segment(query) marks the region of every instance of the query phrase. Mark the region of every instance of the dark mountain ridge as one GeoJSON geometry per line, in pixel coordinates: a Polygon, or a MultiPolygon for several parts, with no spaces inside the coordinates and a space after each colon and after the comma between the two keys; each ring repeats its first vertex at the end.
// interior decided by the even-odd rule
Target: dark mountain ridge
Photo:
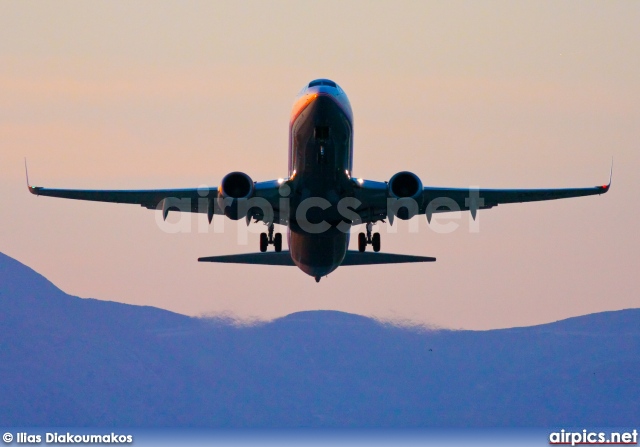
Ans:
{"type": "Polygon", "coordinates": [[[0,426],[189,427],[410,427],[629,426],[637,424],[640,406],[640,309],[599,313],[532,327],[484,331],[430,330],[386,324],[361,316],[331,311],[301,312],[254,326],[238,327],[226,321],[193,318],[154,308],[72,297],[32,270],[0,252],[0,426]]]}

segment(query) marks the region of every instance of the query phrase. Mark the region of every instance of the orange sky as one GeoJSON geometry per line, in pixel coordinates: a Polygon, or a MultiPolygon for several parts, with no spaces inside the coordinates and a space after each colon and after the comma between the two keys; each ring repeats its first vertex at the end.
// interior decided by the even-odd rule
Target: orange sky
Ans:
{"type": "Polygon", "coordinates": [[[535,324],[587,313],[640,306],[634,280],[640,261],[635,193],[639,190],[640,80],[640,3],[636,2],[413,2],[165,2],[61,2],[0,2],[0,250],[35,268],[69,294],[160,307],[192,315],[226,312],[242,318],[271,318],[301,310],[330,309],[441,326],[481,329],[535,324]],[[613,187],[606,196],[533,204],[507,205],[479,212],[480,233],[467,232],[469,215],[463,214],[459,231],[437,235],[421,216],[418,233],[411,233],[406,221],[391,230],[380,224],[384,251],[436,256],[439,261],[430,265],[342,267],[318,284],[295,268],[198,264],[198,256],[257,251],[259,226],[252,226],[248,245],[239,244],[236,223],[224,221],[224,233],[199,233],[196,215],[189,234],[167,234],[158,227],[155,213],[135,206],[66,201],[28,195],[24,184],[23,157],[28,157],[33,184],[77,188],[160,188],[214,185],[229,171],[242,170],[258,181],[286,176],[288,118],[294,97],[303,84],[316,77],[330,77],[348,93],[355,114],[355,176],[387,181],[395,172],[408,169],[419,175],[426,186],[547,187],[590,186],[606,183],[611,155],[615,159],[613,187]]]}

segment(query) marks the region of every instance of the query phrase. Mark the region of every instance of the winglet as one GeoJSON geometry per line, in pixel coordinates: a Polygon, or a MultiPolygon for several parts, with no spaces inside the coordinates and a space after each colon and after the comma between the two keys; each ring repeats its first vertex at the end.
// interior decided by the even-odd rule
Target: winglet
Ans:
{"type": "Polygon", "coordinates": [[[33,194],[37,194],[36,192],[36,188],[32,187],[30,184],[28,174],[28,170],[26,156],[24,159],[25,166],[25,170],[26,180],[29,192],[33,194]]]}
{"type": "Polygon", "coordinates": [[[601,189],[605,192],[607,192],[609,189],[611,185],[612,181],[613,160],[613,156],[612,158],[610,170],[610,175],[608,184],[600,186],[601,189]]]}

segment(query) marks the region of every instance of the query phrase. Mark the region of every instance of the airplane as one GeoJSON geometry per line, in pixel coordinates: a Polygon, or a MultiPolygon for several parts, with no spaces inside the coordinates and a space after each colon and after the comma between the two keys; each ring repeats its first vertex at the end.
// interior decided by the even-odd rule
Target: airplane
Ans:
{"type": "Polygon", "coordinates": [[[424,186],[417,175],[409,171],[398,172],[387,181],[372,181],[353,176],[353,114],[349,99],[341,87],[330,79],[315,79],[304,86],[295,100],[289,123],[288,178],[257,182],[244,172],[236,171],[225,175],[217,188],[156,189],[152,190],[92,190],[56,189],[31,186],[27,175],[27,187],[35,195],[94,201],[137,204],[147,208],[162,210],[165,220],[169,211],[207,213],[210,224],[214,215],[223,215],[233,220],[245,219],[248,226],[251,221],[264,223],[268,230],[260,234],[260,252],[198,258],[199,262],[211,262],[295,266],[318,281],[341,266],[419,262],[434,262],[434,257],[381,253],[381,233],[372,233],[373,225],[386,219],[392,224],[395,218],[405,220],[424,214],[430,223],[433,213],[468,210],[475,220],[478,209],[488,209],[501,204],[548,200],[603,194],[610,190],[611,172],[608,184],[595,187],[551,189],[479,189],[424,186]],[[348,250],[351,226],[365,224],[366,232],[358,233],[358,250],[348,250]],[[275,224],[287,227],[288,251],[282,251],[282,233],[274,233],[275,224]],[[275,251],[267,251],[269,245],[273,245],[275,251]],[[374,252],[365,251],[370,244],[374,252]]]}

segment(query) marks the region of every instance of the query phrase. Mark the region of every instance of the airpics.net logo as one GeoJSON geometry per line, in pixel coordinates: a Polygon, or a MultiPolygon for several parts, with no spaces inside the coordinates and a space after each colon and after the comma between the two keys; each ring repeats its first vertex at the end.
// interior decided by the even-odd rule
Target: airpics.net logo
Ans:
{"type": "Polygon", "coordinates": [[[583,430],[578,432],[566,431],[564,429],[558,432],[552,432],[549,436],[549,445],[569,445],[573,446],[580,445],[638,445],[638,433],[635,429],[629,432],[599,432],[583,430]]]}
{"type": "Polygon", "coordinates": [[[15,439],[15,444],[26,444],[31,445],[44,443],[50,445],[71,445],[112,444],[116,445],[121,444],[133,444],[133,435],[121,434],[116,433],[102,434],[83,434],[48,432],[44,434],[35,434],[24,432],[12,433],[8,432],[3,434],[3,440],[5,444],[12,444],[15,439]]]}
{"type": "MultiPolygon", "coordinates": [[[[440,234],[448,234],[461,229],[466,229],[470,233],[480,233],[480,222],[478,210],[484,206],[484,201],[479,195],[477,187],[471,187],[465,200],[464,211],[456,201],[446,197],[432,199],[426,207],[421,207],[419,203],[411,198],[386,198],[386,210],[380,211],[358,210],[363,203],[354,197],[345,197],[334,203],[323,197],[309,197],[293,205],[292,201],[288,196],[280,197],[277,211],[264,198],[256,197],[245,199],[224,199],[222,205],[215,204],[224,214],[224,209],[233,207],[235,214],[240,217],[231,220],[219,212],[211,213],[211,205],[209,199],[203,197],[198,199],[167,197],[157,204],[155,219],[157,226],[164,232],[172,234],[181,233],[224,233],[228,225],[237,225],[238,245],[248,245],[248,234],[253,233],[257,234],[265,230],[262,225],[249,225],[249,223],[295,223],[301,230],[309,234],[320,234],[337,230],[348,234],[352,227],[371,221],[388,224],[377,228],[388,233],[398,233],[398,225],[394,225],[398,220],[407,221],[409,233],[419,233],[421,226],[419,217],[424,216],[431,231],[440,234]],[[331,213],[333,223],[328,222],[326,214],[331,213]],[[463,221],[465,215],[469,218],[466,225],[463,221]]],[[[202,186],[201,191],[209,191],[202,186]]]]}

